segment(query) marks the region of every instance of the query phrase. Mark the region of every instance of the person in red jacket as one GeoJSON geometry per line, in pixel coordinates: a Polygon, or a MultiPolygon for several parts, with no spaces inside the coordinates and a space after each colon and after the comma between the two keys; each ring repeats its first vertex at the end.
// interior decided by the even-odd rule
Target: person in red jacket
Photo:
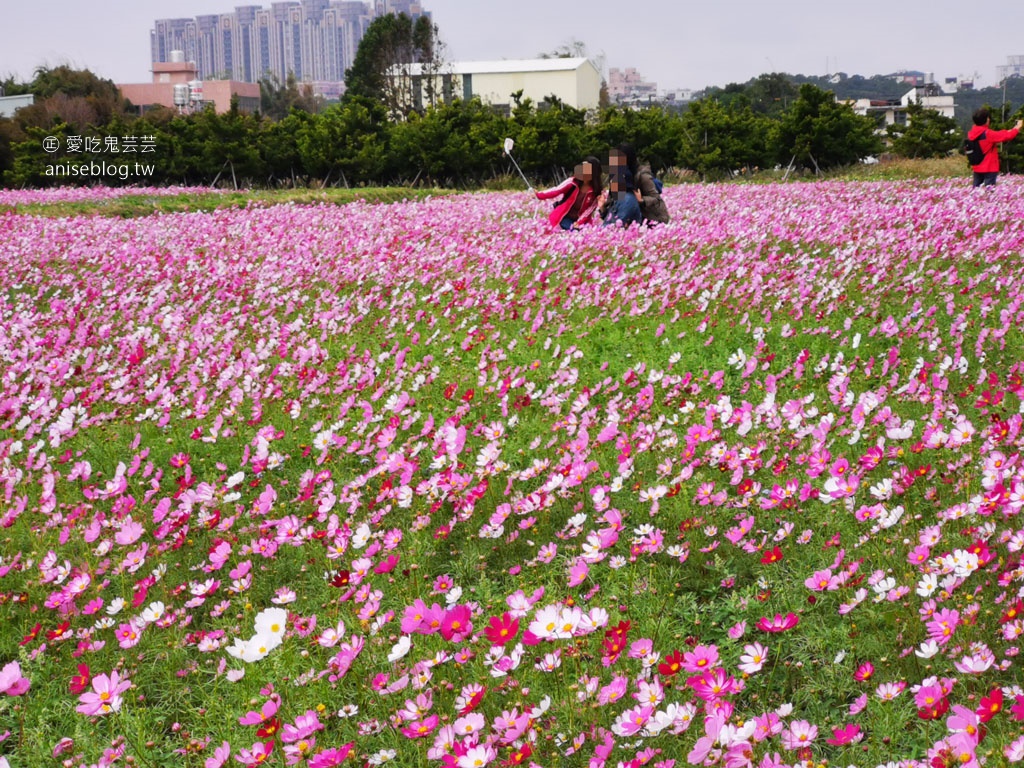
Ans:
{"type": "Polygon", "coordinates": [[[599,158],[589,156],[574,169],[574,174],[556,187],[535,192],[537,199],[544,200],[560,197],[548,218],[551,224],[564,230],[573,230],[591,222],[602,192],[602,166],[599,158]]]}
{"type": "Polygon", "coordinates": [[[989,110],[983,107],[974,112],[972,118],[974,125],[967,134],[968,139],[973,140],[977,139],[984,134],[979,143],[984,154],[982,162],[972,167],[973,173],[973,186],[995,186],[1000,168],[999,154],[997,144],[1014,139],[1018,134],[1024,125],[1024,121],[1018,120],[1015,126],[1008,130],[991,130],[990,125],[991,120],[989,110]]]}

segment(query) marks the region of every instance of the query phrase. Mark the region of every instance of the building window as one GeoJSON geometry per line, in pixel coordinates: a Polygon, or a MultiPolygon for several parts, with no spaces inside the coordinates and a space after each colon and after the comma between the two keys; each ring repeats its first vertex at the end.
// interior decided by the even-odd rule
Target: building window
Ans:
{"type": "Polygon", "coordinates": [[[473,95],[472,88],[472,74],[468,73],[462,76],[463,94],[463,101],[469,101],[473,95]]]}

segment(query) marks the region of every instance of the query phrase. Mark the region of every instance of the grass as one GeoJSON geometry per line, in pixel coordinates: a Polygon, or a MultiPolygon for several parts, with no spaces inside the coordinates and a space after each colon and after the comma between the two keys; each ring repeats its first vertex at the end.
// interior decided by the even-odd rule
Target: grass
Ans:
{"type": "Polygon", "coordinates": [[[68,202],[36,203],[0,206],[0,215],[6,212],[53,217],[65,217],[95,215],[128,218],[133,218],[163,213],[202,212],[243,207],[291,204],[325,204],[344,205],[358,201],[379,204],[421,200],[442,195],[454,194],[453,190],[398,187],[368,187],[352,189],[333,188],[320,190],[312,189],[278,190],[212,191],[206,195],[189,194],[169,195],[125,195],[117,198],[68,202]]]}

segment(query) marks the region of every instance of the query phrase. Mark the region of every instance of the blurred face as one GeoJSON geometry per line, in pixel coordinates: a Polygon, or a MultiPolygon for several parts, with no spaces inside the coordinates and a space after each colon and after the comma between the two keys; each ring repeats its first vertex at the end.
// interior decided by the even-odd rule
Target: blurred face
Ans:
{"type": "Polygon", "coordinates": [[[584,162],[577,165],[574,170],[574,177],[577,179],[586,183],[590,183],[593,179],[594,171],[593,164],[589,162],[584,162]]]}
{"type": "Polygon", "coordinates": [[[609,165],[613,168],[621,167],[625,165],[625,159],[622,153],[617,150],[612,150],[609,155],[609,165]]]}

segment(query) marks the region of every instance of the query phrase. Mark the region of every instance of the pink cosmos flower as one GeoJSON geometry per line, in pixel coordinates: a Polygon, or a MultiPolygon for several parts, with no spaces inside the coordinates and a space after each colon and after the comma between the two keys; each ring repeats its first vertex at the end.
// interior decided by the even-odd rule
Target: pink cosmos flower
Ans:
{"type": "Polygon", "coordinates": [[[239,753],[234,756],[234,759],[250,768],[264,764],[271,757],[275,743],[272,739],[265,742],[255,742],[250,749],[242,749],[239,753]]]}
{"type": "Polygon", "coordinates": [[[122,623],[118,628],[115,634],[118,640],[119,646],[123,649],[127,649],[136,645],[140,641],[141,631],[133,619],[126,623],[122,623]]]}
{"type": "Polygon", "coordinates": [[[26,678],[22,677],[19,663],[15,660],[5,665],[0,672],[0,693],[4,693],[10,696],[18,696],[22,695],[28,691],[30,687],[30,681],[26,678]]]}
{"type": "Polygon", "coordinates": [[[744,652],[740,660],[739,669],[746,674],[751,675],[761,670],[767,659],[768,652],[768,648],[757,642],[744,646],[744,652]]]}
{"type": "Polygon", "coordinates": [[[581,558],[577,558],[569,570],[569,576],[568,587],[575,587],[582,583],[586,578],[589,573],[589,565],[581,558]]]}
{"type": "Polygon", "coordinates": [[[914,693],[915,704],[919,709],[933,706],[939,702],[946,695],[941,686],[937,684],[923,685],[914,693]]]}
{"type": "Polygon", "coordinates": [[[472,712],[456,719],[452,726],[455,734],[461,737],[469,736],[482,730],[486,723],[485,718],[479,713],[472,712]]]}
{"type": "Polygon", "coordinates": [[[682,662],[682,668],[689,672],[698,673],[714,667],[718,664],[719,657],[717,648],[714,646],[707,646],[697,645],[694,650],[683,653],[682,662]]]}
{"type": "Polygon", "coordinates": [[[940,644],[944,645],[949,642],[960,620],[960,616],[958,611],[949,609],[941,609],[933,614],[932,619],[926,623],[926,630],[931,638],[937,640],[940,644]]]}
{"type": "Polygon", "coordinates": [[[457,768],[481,768],[493,762],[497,757],[497,751],[491,746],[486,744],[471,747],[461,756],[456,761],[457,768]]]}
{"type": "Polygon", "coordinates": [[[427,717],[421,720],[414,720],[407,726],[401,729],[402,734],[411,739],[416,739],[426,737],[433,733],[439,722],[439,717],[435,714],[427,717]]]}
{"type": "Polygon", "coordinates": [[[231,751],[229,742],[223,741],[221,746],[214,749],[214,754],[206,759],[204,763],[204,768],[223,768],[230,757],[231,751]]]}
{"type": "Polygon", "coordinates": [[[273,718],[277,713],[279,706],[279,702],[277,698],[272,698],[263,703],[260,712],[250,711],[238,719],[241,725],[259,725],[273,718]]]}
{"type": "Polygon", "coordinates": [[[619,736],[630,736],[634,735],[642,730],[653,714],[654,708],[650,706],[637,706],[622,713],[616,720],[612,727],[612,731],[619,736]]]}
{"type": "Polygon", "coordinates": [[[896,682],[888,682],[880,684],[875,691],[877,697],[885,701],[891,701],[901,694],[907,685],[905,681],[900,681],[896,682]]]}
{"type": "Polygon", "coordinates": [[[804,720],[800,720],[790,724],[789,728],[784,731],[781,736],[782,746],[788,750],[794,750],[801,749],[813,743],[818,734],[818,730],[816,726],[804,720]]]}
{"type": "Polygon", "coordinates": [[[1024,760],[1024,736],[1022,736],[1009,744],[1005,747],[1003,753],[1009,762],[1019,762],[1024,760]]]}
{"type": "Polygon", "coordinates": [[[707,671],[702,675],[688,678],[687,683],[694,691],[697,696],[706,701],[713,701],[732,694],[738,692],[740,689],[735,680],[721,668],[707,671]]]}
{"type": "Polygon", "coordinates": [[[76,708],[77,711],[88,716],[99,715],[105,715],[119,710],[122,704],[121,695],[131,687],[131,682],[126,679],[122,680],[115,669],[109,675],[101,674],[93,678],[91,682],[93,691],[83,693],[79,698],[79,704],[76,708]]]}
{"type": "Polygon", "coordinates": [[[323,730],[325,726],[320,722],[316,710],[307,710],[305,714],[296,717],[294,724],[288,723],[284,725],[281,735],[281,741],[287,744],[307,738],[317,731],[323,730]]]}
{"type": "Polygon", "coordinates": [[[619,675],[614,677],[608,685],[602,687],[598,694],[598,703],[601,705],[606,705],[617,701],[624,697],[627,689],[628,680],[625,675],[619,675]]]}
{"type": "Polygon", "coordinates": [[[980,739],[980,729],[981,723],[979,715],[975,712],[966,708],[961,705],[955,705],[952,707],[953,713],[947,720],[947,726],[950,731],[956,733],[964,733],[973,740],[976,745],[980,739]]]}
{"type": "Polygon", "coordinates": [[[354,749],[354,742],[349,742],[341,747],[328,749],[313,756],[309,761],[309,768],[333,768],[343,763],[348,757],[354,749]]]}
{"type": "Polygon", "coordinates": [[[806,579],[804,583],[807,588],[813,591],[832,591],[838,589],[840,585],[840,581],[838,577],[832,574],[830,568],[825,570],[817,571],[810,577],[806,579]]]}
{"type": "Polygon", "coordinates": [[[784,726],[778,714],[774,712],[770,712],[765,714],[754,717],[755,728],[753,736],[756,742],[760,742],[769,738],[782,732],[784,726]]]}

